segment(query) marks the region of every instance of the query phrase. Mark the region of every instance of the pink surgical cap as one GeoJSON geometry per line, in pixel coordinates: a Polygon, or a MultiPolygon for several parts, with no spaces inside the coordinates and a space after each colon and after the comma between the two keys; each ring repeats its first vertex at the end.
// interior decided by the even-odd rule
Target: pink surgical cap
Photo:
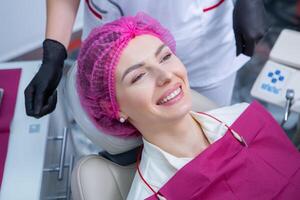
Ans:
{"type": "Polygon", "coordinates": [[[152,35],[158,38],[170,48],[175,54],[175,42],[173,37],[167,29],[163,27],[159,22],[144,13],[139,13],[135,16],[127,16],[93,29],[87,38],[83,43],[78,57],[77,88],[80,97],[80,101],[83,107],[95,125],[106,134],[123,137],[135,136],[139,136],[140,134],[135,127],[128,122],[120,123],[119,120],[119,106],[116,99],[115,76],[115,71],[121,54],[124,48],[128,45],[129,41],[137,36],[145,34],[152,35]]]}

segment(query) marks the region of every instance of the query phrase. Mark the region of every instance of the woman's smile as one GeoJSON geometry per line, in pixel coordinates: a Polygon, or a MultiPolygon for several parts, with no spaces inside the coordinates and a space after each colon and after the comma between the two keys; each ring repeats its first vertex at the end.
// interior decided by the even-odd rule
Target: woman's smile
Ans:
{"type": "Polygon", "coordinates": [[[176,103],[181,100],[184,96],[184,93],[182,89],[182,85],[179,83],[178,82],[175,86],[165,92],[159,100],[158,99],[157,105],[170,106],[176,103]]]}

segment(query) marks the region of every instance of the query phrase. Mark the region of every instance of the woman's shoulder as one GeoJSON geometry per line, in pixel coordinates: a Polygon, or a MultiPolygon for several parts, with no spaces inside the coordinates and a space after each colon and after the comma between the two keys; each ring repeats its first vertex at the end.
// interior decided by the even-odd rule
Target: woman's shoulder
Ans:
{"type": "MultiPolygon", "coordinates": [[[[177,172],[176,166],[178,166],[184,161],[180,158],[174,159],[174,157],[160,149],[156,146],[143,139],[144,145],[140,162],[138,166],[142,176],[151,187],[153,190],[157,191],[177,172]]],[[[141,178],[141,177],[137,170],[129,192],[127,199],[145,199],[154,194],[150,189],[141,178]]]]}
{"type": "Polygon", "coordinates": [[[248,108],[249,104],[250,103],[242,102],[244,103],[239,103],[228,106],[222,107],[205,112],[213,116],[222,121],[228,125],[234,124],[232,123],[248,108]]]}
{"type": "Polygon", "coordinates": [[[129,200],[136,200],[145,199],[150,196],[153,194],[149,191],[149,189],[145,187],[145,183],[143,183],[137,171],[135,175],[135,176],[131,185],[130,190],[126,199],[129,200]]]}
{"type": "Polygon", "coordinates": [[[231,112],[229,113],[236,112],[243,112],[249,105],[249,103],[243,102],[242,103],[238,103],[228,106],[226,106],[214,109],[207,111],[207,113],[226,113],[231,112]]]}

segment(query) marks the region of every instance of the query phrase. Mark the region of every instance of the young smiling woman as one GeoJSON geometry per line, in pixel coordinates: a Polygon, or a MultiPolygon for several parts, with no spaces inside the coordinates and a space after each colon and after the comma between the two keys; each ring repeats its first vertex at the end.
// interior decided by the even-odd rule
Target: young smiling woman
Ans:
{"type": "Polygon", "coordinates": [[[246,199],[296,199],[300,194],[300,155],[277,123],[263,107],[256,102],[250,104],[242,103],[209,111],[205,113],[192,111],[190,89],[186,69],[175,53],[175,43],[172,35],[155,20],[145,14],[139,14],[133,17],[125,17],[94,29],[82,46],[78,60],[78,68],[77,85],[82,104],[92,121],[102,130],[109,134],[120,137],[134,137],[142,135],[143,139],[143,149],[137,163],[137,172],[128,195],[127,199],[246,199]]]}

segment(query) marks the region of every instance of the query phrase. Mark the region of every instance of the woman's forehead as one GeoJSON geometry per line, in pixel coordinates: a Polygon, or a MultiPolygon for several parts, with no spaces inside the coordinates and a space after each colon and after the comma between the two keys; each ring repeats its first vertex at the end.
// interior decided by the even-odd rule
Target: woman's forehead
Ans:
{"type": "Polygon", "coordinates": [[[131,40],[127,46],[123,51],[120,58],[120,63],[121,65],[125,64],[130,65],[136,64],[140,62],[143,62],[149,58],[155,56],[155,53],[157,50],[163,43],[160,39],[151,35],[140,35],[142,36],[138,36],[131,40]]]}

